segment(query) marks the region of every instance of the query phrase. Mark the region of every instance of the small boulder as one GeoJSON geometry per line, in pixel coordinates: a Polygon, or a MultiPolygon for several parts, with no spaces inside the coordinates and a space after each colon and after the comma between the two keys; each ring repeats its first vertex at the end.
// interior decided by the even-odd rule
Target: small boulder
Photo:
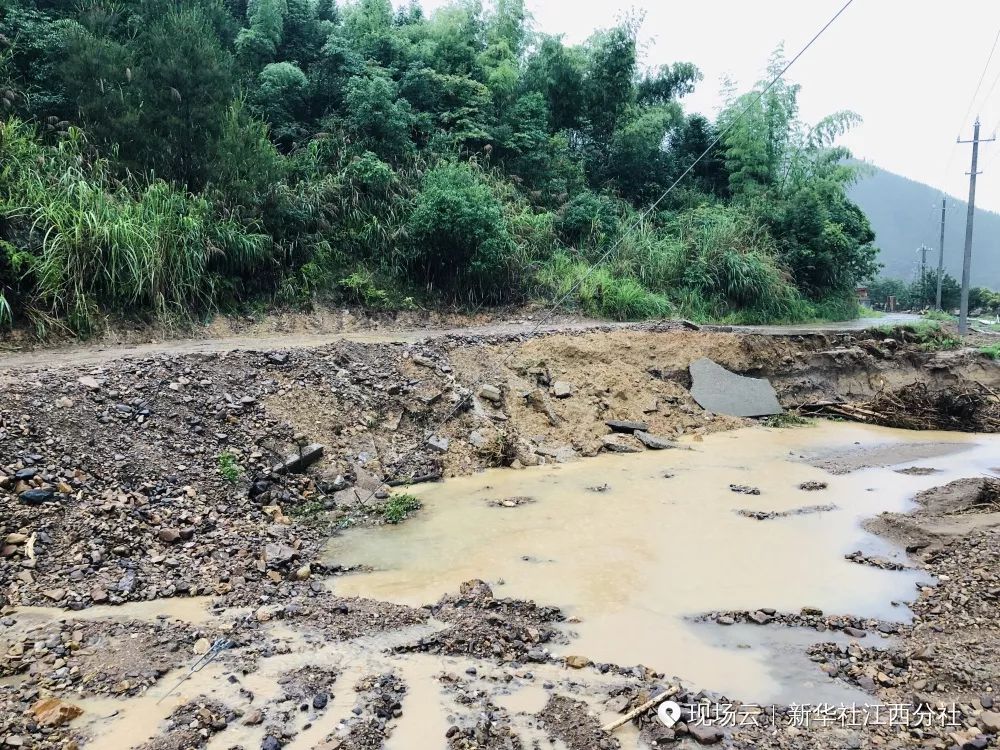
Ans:
{"type": "Polygon", "coordinates": [[[40,725],[44,727],[55,728],[63,725],[78,717],[83,713],[83,709],[78,706],[64,702],[56,698],[45,698],[37,701],[31,706],[30,711],[35,720],[40,725]]]}
{"type": "Polygon", "coordinates": [[[481,398],[497,404],[502,402],[502,394],[499,388],[493,385],[485,384],[479,389],[478,395],[481,398]]]}
{"type": "Polygon", "coordinates": [[[158,537],[163,543],[172,544],[180,540],[181,534],[178,529],[170,528],[162,528],[158,533],[158,537]]]}
{"type": "Polygon", "coordinates": [[[428,437],[426,441],[427,446],[436,452],[441,453],[446,453],[449,448],[449,439],[445,437],[433,435],[428,437]]]}
{"type": "Polygon", "coordinates": [[[552,395],[556,398],[565,399],[563,398],[568,398],[573,395],[573,387],[568,381],[556,381],[552,384],[551,391],[552,395]]]}

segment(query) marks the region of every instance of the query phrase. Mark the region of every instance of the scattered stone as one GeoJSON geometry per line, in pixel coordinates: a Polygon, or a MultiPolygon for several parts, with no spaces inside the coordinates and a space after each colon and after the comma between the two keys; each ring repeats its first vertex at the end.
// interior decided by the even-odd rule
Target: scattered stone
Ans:
{"type": "Polygon", "coordinates": [[[499,405],[503,401],[501,391],[497,386],[486,384],[480,387],[478,394],[479,397],[499,405]]]}
{"type": "Polygon", "coordinates": [[[762,491],[758,488],[744,485],[730,484],[729,487],[730,491],[741,494],[752,495],[760,495],[762,491]]]}
{"type": "Polygon", "coordinates": [[[833,511],[837,509],[837,506],[832,504],[825,504],[821,505],[808,506],[782,511],[763,511],[747,509],[740,509],[736,512],[742,516],[756,520],[766,520],[833,511]]]}
{"type": "Polygon", "coordinates": [[[717,744],[722,741],[725,736],[725,732],[718,727],[705,724],[693,723],[687,726],[688,733],[700,744],[707,745],[717,744]]]}
{"type": "Polygon", "coordinates": [[[55,499],[55,493],[52,489],[44,488],[34,488],[25,490],[18,495],[18,499],[22,502],[31,505],[40,505],[55,499]]]}
{"type": "Polygon", "coordinates": [[[449,439],[445,437],[434,435],[427,438],[426,443],[428,447],[437,452],[442,454],[447,452],[449,448],[449,439]]]}
{"type": "Polygon", "coordinates": [[[805,491],[817,491],[825,489],[829,486],[826,482],[813,480],[801,482],[798,486],[799,489],[805,491]]]}
{"type": "Polygon", "coordinates": [[[642,430],[638,430],[633,433],[636,438],[648,448],[652,450],[658,450],[675,448],[677,445],[674,441],[658,436],[642,430]]]}
{"type": "Polygon", "coordinates": [[[866,565],[884,570],[891,570],[895,571],[908,569],[908,566],[900,562],[883,557],[866,555],[860,549],[844,555],[847,560],[860,564],[866,565]]]}
{"type": "Polygon", "coordinates": [[[565,381],[556,381],[552,384],[551,391],[552,395],[556,398],[562,399],[569,398],[573,393],[573,389],[571,384],[565,381]]]}
{"type": "Polygon", "coordinates": [[[940,470],[930,467],[912,466],[894,470],[897,473],[915,476],[925,476],[939,473],[940,470]]]}
{"type": "Polygon", "coordinates": [[[593,663],[589,658],[577,655],[570,655],[565,658],[565,662],[568,667],[575,669],[582,669],[593,663]]]}
{"type": "Polygon", "coordinates": [[[56,698],[45,698],[39,700],[31,706],[30,712],[40,726],[53,728],[61,726],[82,715],[83,709],[75,705],[64,702],[56,698]]]}
{"type": "Polygon", "coordinates": [[[602,436],[602,447],[605,451],[619,453],[639,453],[641,449],[633,445],[622,443],[611,435],[602,436]]]}
{"type": "Polygon", "coordinates": [[[324,446],[320,444],[308,444],[301,448],[297,453],[291,454],[283,461],[277,464],[272,467],[272,473],[277,474],[289,474],[298,473],[317,461],[321,458],[324,452],[324,446]]]}
{"type": "Polygon", "coordinates": [[[159,531],[158,537],[163,543],[172,544],[180,540],[181,536],[181,532],[177,529],[171,528],[164,528],[159,531]]]}
{"type": "Polygon", "coordinates": [[[605,424],[614,432],[631,434],[640,431],[646,432],[649,428],[647,423],[643,422],[624,420],[606,420],[605,424]]]}

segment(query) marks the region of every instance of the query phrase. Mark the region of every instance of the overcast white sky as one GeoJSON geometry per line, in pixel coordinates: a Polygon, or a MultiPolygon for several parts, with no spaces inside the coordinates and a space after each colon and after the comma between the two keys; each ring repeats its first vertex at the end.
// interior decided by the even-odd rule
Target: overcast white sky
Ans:
{"type": "MultiPolygon", "coordinates": [[[[993,0],[857,0],[791,70],[788,77],[803,86],[800,100],[803,118],[810,122],[838,109],[852,109],[864,117],[864,123],[842,141],[859,156],[891,171],[938,187],[963,198],[967,196],[970,146],[955,146],[959,134],[969,139],[977,110],[982,118],[985,137],[1000,125],[1000,44],[994,56],[973,112],[962,121],[1000,25],[1000,2],[993,0]]],[[[685,59],[698,65],[706,76],[698,90],[684,101],[686,109],[716,114],[720,76],[728,74],[747,88],[760,78],[771,50],[783,40],[789,58],[841,7],[846,0],[684,0],[627,0],[609,3],[598,0],[526,0],[537,29],[550,33],[565,33],[568,42],[582,41],[596,28],[612,25],[620,14],[632,7],[645,12],[646,63],[654,65],[685,59]]],[[[1000,143],[983,146],[977,204],[1000,212],[1000,143]]],[[[445,0],[424,0],[430,10],[445,0]]]]}

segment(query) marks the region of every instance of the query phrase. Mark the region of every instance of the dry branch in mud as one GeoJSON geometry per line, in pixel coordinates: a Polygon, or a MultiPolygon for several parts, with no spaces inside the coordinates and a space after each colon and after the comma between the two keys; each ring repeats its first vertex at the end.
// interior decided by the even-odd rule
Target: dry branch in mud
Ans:
{"type": "Polygon", "coordinates": [[[932,389],[922,382],[916,382],[893,391],[881,390],[868,400],[847,403],[821,402],[803,406],[802,411],[811,415],[842,417],[855,421],[882,426],[916,430],[941,430],[988,433],[1000,432],[1000,396],[986,385],[972,381],[965,381],[946,388],[932,389]]]}

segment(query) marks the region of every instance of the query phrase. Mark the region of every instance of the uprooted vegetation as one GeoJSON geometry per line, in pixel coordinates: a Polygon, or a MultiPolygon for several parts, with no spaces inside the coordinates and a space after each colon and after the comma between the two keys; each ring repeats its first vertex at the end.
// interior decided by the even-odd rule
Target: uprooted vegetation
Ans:
{"type": "Polygon", "coordinates": [[[971,381],[946,387],[933,388],[922,382],[916,382],[895,390],[881,390],[871,398],[863,401],[841,404],[826,403],[810,408],[811,413],[838,416],[870,424],[916,430],[946,430],[966,432],[1000,432],[1000,397],[986,385],[971,381]]]}

